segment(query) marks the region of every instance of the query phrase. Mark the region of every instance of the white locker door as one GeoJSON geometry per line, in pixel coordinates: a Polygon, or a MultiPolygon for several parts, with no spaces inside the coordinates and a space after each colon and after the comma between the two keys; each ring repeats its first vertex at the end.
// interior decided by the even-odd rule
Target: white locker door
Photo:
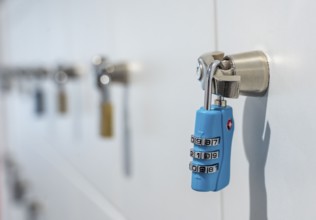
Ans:
{"type": "Polygon", "coordinates": [[[316,21],[315,16],[316,2],[304,0],[267,0],[263,1],[255,0],[223,0],[218,2],[218,48],[229,54],[258,49],[266,52],[270,57],[270,88],[267,96],[259,98],[242,98],[230,102],[234,109],[236,129],[233,142],[232,157],[232,173],[230,186],[223,192],[224,198],[224,220],[241,219],[261,220],[270,219],[276,220],[283,219],[291,220],[304,219],[316,219],[316,192],[315,188],[316,182],[315,169],[316,165],[315,156],[316,152],[315,143],[315,126],[316,118],[314,109],[316,105],[314,94],[316,76],[313,67],[315,57],[316,21]]]}
{"type": "MultiPolygon", "coordinates": [[[[77,1],[49,0],[25,2],[17,0],[4,2],[5,11],[2,22],[4,27],[3,38],[4,61],[11,65],[35,65],[79,62],[89,70],[92,55],[99,54],[107,55],[113,62],[122,60],[135,61],[141,64],[141,71],[131,77],[129,94],[132,149],[132,177],[126,177],[123,172],[122,123],[122,87],[113,85],[112,96],[115,112],[115,136],[112,140],[101,139],[98,132],[99,114],[99,96],[94,79],[87,83],[87,93],[81,96],[73,85],[66,85],[69,98],[69,113],[63,117],[55,113],[55,87],[46,85],[48,113],[43,117],[38,119],[32,112],[32,96],[25,96],[22,104],[20,95],[13,100],[16,105],[10,112],[10,140],[13,154],[19,155],[24,165],[28,167],[28,173],[34,186],[44,187],[35,189],[39,195],[44,193],[48,200],[47,219],[79,219],[78,213],[91,213],[94,207],[84,207],[86,197],[70,189],[75,180],[70,176],[67,180],[59,170],[60,164],[54,158],[62,158],[63,163],[75,169],[80,176],[88,181],[90,187],[98,191],[101,197],[111,202],[128,220],[195,219],[220,219],[220,193],[198,193],[190,189],[191,174],[188,168],[190,159],[189,152],[191,147],[190,136],[194,129],[195,112],[203,103],[203,92],[194,75],[198,56],[203,52],[214,50],[214,14],[213,1],[205,0],[197,2],[190,0],[135,0],[77,1]],[[75,112],[73,100],[79,97],[89,99],[90,110],[81,115],[78,127],[82,135],[79,139],[74,129],[75,112]],[[37,176],[49,172],[53,173],[46,180],[37,176]],[[58,187],[61,187],[60,198],[71,197],[59,201],[58,187]],[[55,213],[61,205],[63,212],[55,213]],[[35,155],[42,155],[37,161],[35,155]],[[74,200],[78,200],[76,204],[71,204],[74,200]],[[56,185],[51,179],[56,179],[56,185]]],[[[87,71],[91,78],[95,76],[92,71],[87,71]]],[[[104,220],[108,218],[104,213],[104,220]]]]}

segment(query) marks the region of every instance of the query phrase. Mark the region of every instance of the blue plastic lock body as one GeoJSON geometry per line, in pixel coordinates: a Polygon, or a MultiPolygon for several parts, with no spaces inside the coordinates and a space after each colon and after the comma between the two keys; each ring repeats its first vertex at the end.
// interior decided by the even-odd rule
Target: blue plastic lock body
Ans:
{"type": "Polygon", "coordinates": [[[35,110],[36,114],[40,115],[44,113],[45,109],[44,102],[44,95],[43,90],[42,90],[38,88],[37,90],[36,88],[35,95],[35,110]]]}
{"type": "Polygon", "coordinates": [[[216,157],[212,157],[212,156],[207,159],[203,159],[194,157],[190,166],[192,171],[192,189],[198,191],[218,191],[229,185],[230,175],[231,146],[234,128],[234,123],[232,109],[230,106],[222,107],[216,105],[212,105],[211,110],[206,110],[202,107],[196,112],[196,118],[194,138],[213,140],[215,140],[214,144],[208,145],[203,145],[200,143],[194,143],[194,153],[196,154],[200,152],[212,155],[212,151],[216,157]],[[210,172],[207,172],[208,167],[210,172]]]}

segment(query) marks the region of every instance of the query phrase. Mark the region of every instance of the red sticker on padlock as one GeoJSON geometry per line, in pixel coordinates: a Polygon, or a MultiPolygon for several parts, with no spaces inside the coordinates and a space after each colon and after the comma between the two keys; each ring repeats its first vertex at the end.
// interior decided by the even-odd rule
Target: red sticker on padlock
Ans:
{"type": "Polygon", "coordinates": [[[227,122],[227,129],[230,130],[231,130],[231,129],[233,125],[233,123],[231,119],[230,118],[227,122]]]}

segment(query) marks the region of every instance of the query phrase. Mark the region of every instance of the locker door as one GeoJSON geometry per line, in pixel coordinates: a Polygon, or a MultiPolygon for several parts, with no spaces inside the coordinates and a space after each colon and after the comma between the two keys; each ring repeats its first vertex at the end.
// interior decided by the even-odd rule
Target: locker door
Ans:
{"type": "Polygon", "coordinates": [[[235,107],[235,122],[236,126],[232,154],[232,173],[230,186],[223,193],[224,220],[241,219],[261,220],[266,219],[286,219],[291,220],[316,218],[315,204],[316,200],[316,178],[313,174],[316,166],[314,156],[316,152],[314,138],[316,117],[314,112],[315,104],[314,92],[316,76],[313,70],[316,32],[315,28],[316,22],[315,15],[316,3],[310,1],[286,0],[275,1],[271,0],[262,1],[256,0],[226,0],[218,2],[218,48],[228,53],[233,53],[258,49],[265,51],[270,57],[270,88],[267,96],[259,98],[242,98],[236,101],[231,101],[231,105],[235,107]]]}
{"type": "MultiPolygon", "coordinates": [[[[29,105],[18,104],[11,112],[10,121],[14,122],[11,126],[10,140],[15,154],[19,155],[25,166],[29,168],[28,173],[39,194],[45,194],[48,205],[48,218],[69,219],[92,212],[96,209],[98,219],[104,215],[104,219],[108,219],[107,215],[93,206],[82,193],[72,188],[73,184],[53,167],[61,165],[55,159],[61,157],[84,178],[89,182],[89,186],[96,190],[116,207],[129,219],[183,219],[220,219],[220,195],[215,193],[204,194],[192,191],[190,187],[189,152],[191,146],[190,139],[193,129],[195,112],[203,103],[202,91],[195,77],[196,60],[199,54],[214,49],[214,9],[212,0],[195,1],[187,0],[161,0],[149,1],[143,0],[131,1],[127,0],[111,1],[45,1],[26,4],[21,1],[6,1],[2,4],[8,9],[2,22],[5,28],[3,45],[9,45],[4,47],[5,61],[10,64],[20,64],[41,62],[53,65],[57,62],[79,62],[87,67],[89,73],[90,57],[99,53],[107,55],[114,60],[129,60],[139,62],[142,67],[140,73],[131,77],[130,96],[130,115],[132,135],[132,178],[124,176],[122,165],[121,124],[122,120],[122,87],[114,87],[112,93],[115,107],[116,139],[104,140],[98,136],[98,96],[92,83],[87,86],[90,111],[85,113],[81,129],[82,134],[81,139],[74,139],[74,115],[57,116],[52,110],[55,106],[52,96],[47,98],[48,114],[41,121],[35,120],[29,111],[18,111],[23,107],[28,109],[29,105]],[[59,202],[56,189],[61,188],[60,196],[72,197],[59,202]],[[78,200],[78,205],[62,207],[63,203],[71,203],[78,200]],[[37,177],[46,173],[52,173],[46,180],[37,177]],[[44,155],[35,161],[33,155],[44,155]],[[61,207],[62,213],[53,212],[61,207]],[[53,184],[55,178],[57,183],[53,184]]],[[[74,91],[69,86],[69,98],[73,97],[74,91]]],[[[50,87],[49,94],[54,91],[50,87]]],[[[24,104],[30,103],[26,99],[24,104]]],[[[18,97],[15,101],[19,103],[18,97]]]]}

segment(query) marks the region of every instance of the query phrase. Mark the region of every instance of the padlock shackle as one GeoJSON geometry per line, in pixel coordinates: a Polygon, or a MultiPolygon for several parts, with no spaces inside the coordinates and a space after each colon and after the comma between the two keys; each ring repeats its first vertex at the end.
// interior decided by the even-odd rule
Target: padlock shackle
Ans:
{"type": "Polygon", "coordinates": [[[205,88],[204,103],[204,107],[206,110],[210,110],[212,101],[212,92],[211,94],[212,88],[212,80],[217,68],[220,64],[221,62],[218,60],[214,60],[209,66],[207,72],[205,83],[205,88]]]}

